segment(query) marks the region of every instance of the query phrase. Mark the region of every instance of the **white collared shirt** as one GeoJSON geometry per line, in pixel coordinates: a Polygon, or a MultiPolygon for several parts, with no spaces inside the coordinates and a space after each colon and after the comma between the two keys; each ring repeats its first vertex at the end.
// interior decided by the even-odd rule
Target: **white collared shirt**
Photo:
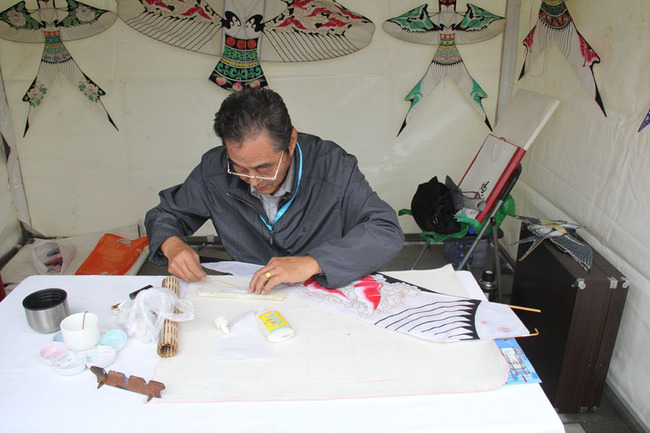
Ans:
{"type": "Polygon", "coordinates": [[[250,193],[262,201],[263,207],[268,219],[269,224],[272,225],[275,223],[275,218],[279,207],[279,203],[286,193],[292,193],[293,189],[295,167],[292,159],[285,180],[277,191],[273,194],[261,194],[256,190],[254,186],[250,185],[250,193]]]}

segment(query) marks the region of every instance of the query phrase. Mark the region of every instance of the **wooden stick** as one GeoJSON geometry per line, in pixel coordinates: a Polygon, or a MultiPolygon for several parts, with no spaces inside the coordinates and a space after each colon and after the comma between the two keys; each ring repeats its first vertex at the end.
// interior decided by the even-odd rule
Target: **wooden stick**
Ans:
{"type": "Polygon", "coordinates": [[[520,310],[538,313],[541,313],[541,311],[542,310],[533,308],[517,306],[513,305],[509,305],[510,308],[520,310]]]}
{"type": "Polygon", "coordinates": [[[209,276],[206,279],[206,280],[211,281],[219,282],[219,283],[230,286],[236,288],[240,288],[240,286],[228,282],[221,279],[217,277],[213,277],[209,276]]]}

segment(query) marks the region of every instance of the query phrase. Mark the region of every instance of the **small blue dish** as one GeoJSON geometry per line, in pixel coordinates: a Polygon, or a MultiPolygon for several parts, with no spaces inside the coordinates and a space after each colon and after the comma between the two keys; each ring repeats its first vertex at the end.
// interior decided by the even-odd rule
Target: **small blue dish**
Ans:
{"type": "Polygon", "coordinates": [[[101,335],[97,345],[103,346],[114,347],[118,350],[121,350],[125,345],[127,340],[127,336],[125,332],[118,329],[113,329],[101,335]]]}

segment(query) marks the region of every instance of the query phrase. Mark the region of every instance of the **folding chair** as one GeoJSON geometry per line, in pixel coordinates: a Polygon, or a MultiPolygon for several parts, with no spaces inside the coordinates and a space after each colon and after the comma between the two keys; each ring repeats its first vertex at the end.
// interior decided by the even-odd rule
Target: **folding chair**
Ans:
{"type": "MultiPolygon", "coordinates": [[[[522,169],[520,164],[512,175],[494,203],[492,208],[481,225],[477,220],[475,225],[480,227],[478,231],[475,235],[466,235],[458,237],[453,234],[448,236],[447,239],[452,238],[458,241],[468,242],[472,242],[469,248],[464,254],[463,258],[456,269],[461,270],[469,266],[469,260],[481,240],[486,236],[486,232],[491,228],[492,241],[494,252],[494,263],[497,286],[497,301],[501,302],[503,297],[502,293],[501,274],[501,264],[498,240],[502,235],[499,230],[499,226],[506,214],[502,208],[509,196],[521,173],[522,169]],[[501,211],[502,217],[497,219],[497,214],[501,211]]],[[[425,244],[421,250],[411,269],[415,268],[428,248],[433,242],[426,237],[426,232],[419,234],[425,240],[425,244]]],[[[407,213],[401,210],[400,215],[407,213]]]]}

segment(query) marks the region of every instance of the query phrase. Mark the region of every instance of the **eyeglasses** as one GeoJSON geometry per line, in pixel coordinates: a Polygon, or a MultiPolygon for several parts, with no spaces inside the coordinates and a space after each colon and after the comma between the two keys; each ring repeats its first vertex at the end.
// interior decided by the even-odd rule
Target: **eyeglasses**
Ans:
{"type": "Polygon", "coordinates": [[[285,152],[282,150],[281,156],[278,163],[277,168],[273,177],[264,176],[250,175],[246,174],[238,173],[232,167],[233,163],[228,157],[227,168],[227,172],[228,174],[237,176],[251,179],[266,180],[274,181],[277,177],[282,163],[283,156],[285,152]]]}

